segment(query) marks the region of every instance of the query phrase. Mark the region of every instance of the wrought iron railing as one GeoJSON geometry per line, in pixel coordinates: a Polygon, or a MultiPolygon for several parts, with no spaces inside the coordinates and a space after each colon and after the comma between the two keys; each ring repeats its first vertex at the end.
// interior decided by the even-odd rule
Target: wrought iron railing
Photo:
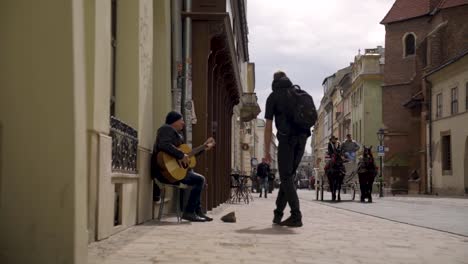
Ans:
{"type": "Polygon", "coordinates": [[[138,141],[138,135],[136,130],[123,122],[114,117],[111,117],[111,125],[110,134],[112,138],[112,172],[119,172],[130,173],[137,174],[137,163],[138,141]]]}

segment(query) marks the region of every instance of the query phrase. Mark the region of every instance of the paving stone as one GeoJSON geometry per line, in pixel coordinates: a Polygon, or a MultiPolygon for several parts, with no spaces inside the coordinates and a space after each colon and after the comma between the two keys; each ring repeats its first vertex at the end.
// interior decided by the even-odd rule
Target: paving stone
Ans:
{"type": "MultiPolygon", "coordinates": [[[[344,210],[314,201],[315,193],[308,191],[299,191],[304,225],[301,229],[275,226],[271,222],[275,205],[276,193],[269,195],[268,199],[255,199],[251,204],[224,205],[210,213],[214,218],[214,222],[204,223],[193,223],[171,224],[176,218],[165,218],[163,223],[151,222],[128,229],[103,241],[89,244],[88,263],[138,264],[171,263],[391,263],[468,263],[468,238],[462,236],[387,220],[344,210]],[[222,223],[220,216],[232,211],[236,211],[237,223],[222,223]]],[[[443,206],[447,212],[451,202],[445,199],[437,203],[416,199],[417,206],[434,206],[429,211],[436,211],[438,206],[443,206]]],[[[399,198],[387,203],[395,202],[402,206],[410,203],[399,198]]],[[[463,207],[465,202],[458,200],[453,204],[463,207]]],[[[383,202],[376,199],[375,205],[383,202]]],[[[377,214],[384,209],[376,209],[377,214]]],[[[288,208],[285,217],[290,213],[288,208]]]]}

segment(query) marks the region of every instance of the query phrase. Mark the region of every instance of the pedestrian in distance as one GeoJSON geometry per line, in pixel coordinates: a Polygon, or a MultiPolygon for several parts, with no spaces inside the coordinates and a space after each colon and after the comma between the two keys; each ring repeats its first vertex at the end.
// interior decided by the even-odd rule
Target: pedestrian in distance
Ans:
{"type": "Polygon", "coordinates": [[[261,163],[258,165],[257,170],[257,174],[256,174],[259,181],[259,190],[260,194],[259,196],[261,199],[262,195],[262,191],[264,188],[264,197],[267,198],[267,196],[269,188],[269,183],[270,167],[268,163],[266,162],[265,158],[263,158],[261,163]]]}
{"type": "Polygon", "coordinates": [[[294,227],[301,227],[303,224],[298,195],[294,185],[294,176],[304,153],[307,138],[311,135],[310,129],[315,123],[317,118],[317,114],[312,97],[291,82],[284,72],[278,71],[273,75],[272,90],[273,90],[267,99],[265,117],[266,121],[264,137],[264,157],[266,162],[270,163],[272,159],[270,151],[270,147],[272,136],[272,123],[274,119],[277,130],[278,148],[278,166],[281,183],[276,201],[276,208],[274,211],[273,223],[283,226],[294,227]],[[282,222],[283,212],[288,203],[291,210],[291,216],[282,222]]]}

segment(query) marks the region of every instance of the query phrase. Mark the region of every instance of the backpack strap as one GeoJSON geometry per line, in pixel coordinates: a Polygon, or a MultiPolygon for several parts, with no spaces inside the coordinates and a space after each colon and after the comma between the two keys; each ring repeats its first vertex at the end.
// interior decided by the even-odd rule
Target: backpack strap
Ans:
{"type": "Polygon", "coordinates": [[[296,85],[292,85],[291,88],[295,88],[299,90],[301,90],[301,87],[299,85],[295,84],[296,85]]]}

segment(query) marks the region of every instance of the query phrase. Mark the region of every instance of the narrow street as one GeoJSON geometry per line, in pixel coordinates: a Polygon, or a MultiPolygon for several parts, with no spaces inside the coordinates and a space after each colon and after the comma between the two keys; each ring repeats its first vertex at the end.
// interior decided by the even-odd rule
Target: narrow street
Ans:
{"type": "MultiPolygon", "coordinates": [[[[467,208],[468,199],[431,199],[421,200],[420,205],[432,210],[426,210],[425,221],[430,224],[434,214],[433,228],[437,229],[440,215],[435,214],[444,203],[456,203],[451,211],[461,211],[460,216],[465,218],[453,218],[449,211],[446,216],[453,229],[446,232],[415,226],[419,223],[404,224],[396,213],[392,222],[384,218],[383,211],[389,211],[392,206],[398,206],[400,215],[415,204],[407,203],[409,207],[405,207],[404,199],[426,199],[402,197],[378,199],[372,204],[362,204],[355,202],[343,202],[339,204],[326,202],[315,202],[313,191],[299,190],[304,226],[296,229],[274,226],[271,223],[276,191],[267,198],[257,198],[249,204],[222,205],[211,213],[215,219],[210,223],[195,223],[183,222],[177,225],[175,217],[166,218],[160,223],[152,221],[128,229],[106,240],[90,244],[88,258],[89,263],[130,263],[134,264],[153,263],[468,263],[468,238],[465,233],[467,208]],[[219,218],[230,211],[236,211],[237,223],[223,223],[219,218]],[[358,213],[349,210],[360,211],[356,208],[371,208],[378,217],[363,214],[373,214],[363,209],[358,213]]],[[[422,206],[416,213],[423,217],[422,206]]]]}

